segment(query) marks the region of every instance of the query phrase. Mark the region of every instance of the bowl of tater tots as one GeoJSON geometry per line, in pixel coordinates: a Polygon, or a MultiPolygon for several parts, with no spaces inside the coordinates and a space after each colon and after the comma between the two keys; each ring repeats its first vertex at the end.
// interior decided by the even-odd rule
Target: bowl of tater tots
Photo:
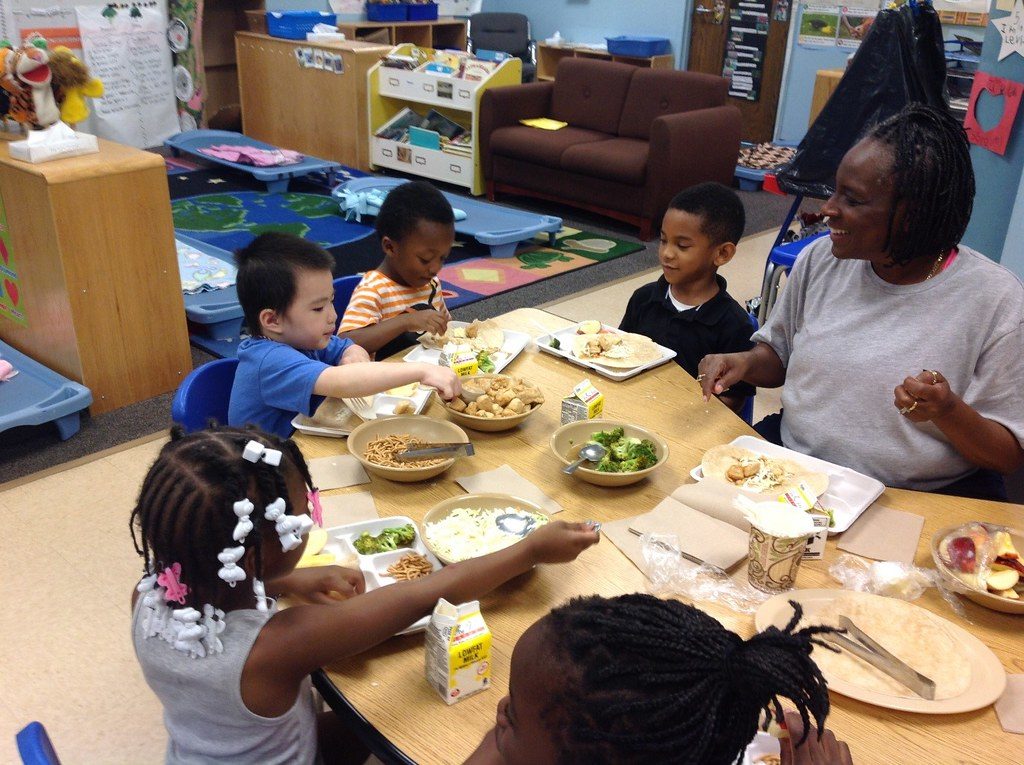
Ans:
{"type": "Polygon", "coordinates": [[[447,414],[456,423],[463,427],[480,431],[494,432],[512,429],[527,419],[544,401],[544,396],[536,385],[517,376],[501,374],[479,374],[462,378],[463,396],[444,403],[447,414]]]}

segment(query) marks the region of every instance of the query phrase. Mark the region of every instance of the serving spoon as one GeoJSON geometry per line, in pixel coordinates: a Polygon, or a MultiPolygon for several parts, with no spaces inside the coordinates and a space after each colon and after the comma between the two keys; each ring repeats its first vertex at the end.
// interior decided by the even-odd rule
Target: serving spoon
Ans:
{"type": "Polygon", "coordinates": [[[572,474],[586,461],[597,463],[607,454],[607,449],[603,446],[597,443],[588,443],[580,450],[578,459],[572,463],[563,468],[562,472],[566,474],[572,474]]]}

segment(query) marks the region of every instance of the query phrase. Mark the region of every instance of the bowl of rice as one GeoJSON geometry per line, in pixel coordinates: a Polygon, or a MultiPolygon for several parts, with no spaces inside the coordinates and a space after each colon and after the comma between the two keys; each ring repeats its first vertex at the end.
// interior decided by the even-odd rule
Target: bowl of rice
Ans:
{"type": "Polygon", "coordinates": [[[456,457],[447,456],[400,463],[395,457],[396,454],[423,444],[469,442],[469,438],[465,431],[453,423],[443,420],[423,416],[407,415],[370,420],[354,428],[347,439],[349,453],[356,457],[369,473],[398,482],[414,482],[430,479],[448,470],[454,464],[456,457]]]}
{"type": "Polygon", "coordinates": [[[520,541],[538,527],[549,522],[549,517],[539,506],[529,501],[506,494],[483,493],[463,495],[448,499],[431,508],[423,517],[421,537],[428,550],[444,563],[449,564],[485,555],[508,547],[520,541]]]}

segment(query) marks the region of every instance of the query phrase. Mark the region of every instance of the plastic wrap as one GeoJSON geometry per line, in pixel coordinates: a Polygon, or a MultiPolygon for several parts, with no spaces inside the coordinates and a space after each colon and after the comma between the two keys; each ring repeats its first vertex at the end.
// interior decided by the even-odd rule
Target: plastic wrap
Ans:
{"type": "Polygon", "coordinates": [[[739,584],[720,568],[711,564],[695,565],[685,560],[679,551],[678,536],[671,534],[643,534],[640,541],[644,570],[650,583],[650,590],[657,595],[677,594],[685,596],[696,602],[716,602],[742,613],[753,613],[772,595],[757,590],[744,581],[739,584]]]}
{"type": "Polygon", "coordinates": [[[843,554],[829,568],[830,575],[845,589],[863,592],[910,601],[918,599],[928,587],[936,587],[945,601],[957,615],[969,621],[961,603],[953,595],[946,583],[936,571],[893,561],[869,561],[853,555],[843,554]]]}

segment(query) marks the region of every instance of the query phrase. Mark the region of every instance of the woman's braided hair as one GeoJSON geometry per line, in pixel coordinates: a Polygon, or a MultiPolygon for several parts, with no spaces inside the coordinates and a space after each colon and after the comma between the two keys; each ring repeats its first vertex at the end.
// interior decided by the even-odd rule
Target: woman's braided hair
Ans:
{"type": "Polygon", "coordinates": [[[894,199],[890,214],[887,246],[893,262],[902,265],[918,258],[934,258],[949,251],[958,244],[970,220],[975,192],[975,180],[966,132],[948,110],[913,103],[869,131],[865,138],[883,143],[891,149],[893,157],[892,171],[894,199]],[[896,216],[901,215],[901,227],[896,229],[896,216]]]}
{"type": "Polygon", "coordinates": [[[236,545],[232,537],[237,518],[232,508],[236,501],[247,498],[256,506],[250,517],[255,527],[242,544],[248,549],[255,548],[256,578],[262,579],[262,525],[270,523],[263,518],[264,508],[278,497],[285,499],[288,514],[294,514],[285,477],[286,464],[290,462],[309,487],[312,483],[305,460],[292,440],[283,440],[255,429],[239,429],[212,426],[208,429],[187,434],[177,426],[171,430],[171,439],[163,448],[144,480],[137,503],[129,520],[134,547],[144,560],[147,573],[156,573],[175,563],[181,564],[180,578],[189,588],[185,605],[200,609],[204,603],[216,604],[216,593],[224,584],[217,575],[220,564],[217,555],[226,547],[236,545]],[[245,461],[241,454],[249,440],[259,441],[269,448],[283,451],[281,467],[245,461]]]}
{"type": "Polygon", "coordinates": [[[795,629],[803,610],[793,601],[794,616],[784,629],[772,627],[746,641],[697,608],[674,600],[662,600],[647,594],[632,594],[609,599],[595,596],[578,598],[553,611],[545,621],[552,662],[564,679],[560,691],[541,713],[556,734],[562,763],[685,763],[719,765],[739,762],[761,719],[781,712],[780,698],[790,699],[809,730],[811,716],[820,729],[830,709],[826,681],[810,656],[816,634],[834,631],[826,626],[795,629]]]}

